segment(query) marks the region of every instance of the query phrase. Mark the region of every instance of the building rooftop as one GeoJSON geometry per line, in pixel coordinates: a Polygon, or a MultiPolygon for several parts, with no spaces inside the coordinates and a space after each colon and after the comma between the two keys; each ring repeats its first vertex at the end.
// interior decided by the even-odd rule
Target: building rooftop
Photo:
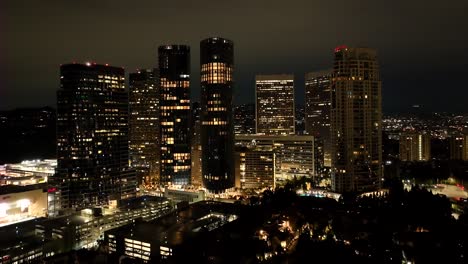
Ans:
{"type": "Polygon", "coordinates": [[[18,193],[23,192],[40,189],[46,190],[47,188],[47,184],[45,183],[40,183],[42,184],[37,184],[24,186],[14,185],[8,185],[0,186],[0,195],[3,195],[13,193],[18,193]]]}
{"type": "Polygon", "coordinates": [[[156,244],[173,245],[181,244],[187,238],[192,236],[201,231],[210,231],[227,223],[238,219],[235,213],[235,206],[219,202],[207,201],[203,201],[191,205],[156,220],[150,222],[136,221],[134,223],[108,231],[107,233],[144,242],[156,244]]]}

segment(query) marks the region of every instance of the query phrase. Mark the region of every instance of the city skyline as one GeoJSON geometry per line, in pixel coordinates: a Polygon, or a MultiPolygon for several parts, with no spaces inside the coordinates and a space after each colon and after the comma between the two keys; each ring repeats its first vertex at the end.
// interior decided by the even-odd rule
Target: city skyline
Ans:
{"type": "Polygon", "coordinates": [[[6,29],[0,54],[0,132],[0,222],[0,258],[2,263],[325,263],[464,263],[468,254],[468,114],[464,77],[468,75],[467,58],[463,45],[468,38],[460,29],[468,27],[466,0],[439,3],[434,0],[420,1],[272,0],[242,1],[126,1],[122,0],[34,1],[17,0],[0,2],[0,29],[6,29]]]}
{"type": "MultiPolygon", "coordinates": [[[[206,10],[190,5],[197,13],[173,3],[158,3],[142,2],[135,20],[129,13],[120,18],[121,10],[125,10],[123,2],[115,0],[111,5],[106,2],[90,5],[85,2],[56,4],[55,1],[18,7],[19,1],[6,4],[6,34],[3,56],[6,64],[0,72],[2,84],[0,109],[9,109],[20,107],[54,105],[54,91],[57,87],[58,65],[75,61],[80,62],[91,60],[104,64],[121,65],[129,72],[139,68],[155,68],[156,47],[163,44],[181,43],[191,45],[193,54],[198,54],[198,40],[217,35],[231,39],[236,43],[235,104],[254,101],[254,75],[284,72],[295,73],[297,86],[297,100],[304,89],[303,75],[307,72],[328,69],[331,65],[333,48],[344,43],[350,46],[367,46],[377,49],[380,55],[383,84],[383,112],[403,111],[415,104],[423,105],[427,111],[464,111],[462,98],[467,96],[467,91],[460,88],[467,70],[464,64],[462,45],[455,44],[466,42],[466,35],[458,33],[456,29],[467,24],[462,12],[468,3],[460,1],[441,9],[435,1],[424,2],[424,12],[420,11],[417,3],[362,3],[367,9],[358,20],[352,18],[357,6],[350,3],[331,3],[300,1],[290,5],[281,5],[275,1],[270,1],[268,6],[260,2],[250,5],[241,22],[236,15],[238,8],[229,3],[219,3],[206,10]],[[282,14],[283,8],[289,13],[296,14],[287,24],[270,19],[282,14]],[[87,14],[88,18],[58,24],[62,15],[73,18],[80,14],[87,14]],[[171,24],[165,20],[166,15],[182,13],[180,23],[171,24]],[[212,19],[220,19],[221,10],[234,10],[227,19],[221,19],[222,23],[211,23],[212,19]],[[446,92],[446,98],[453,103],[438,102],[438,90],[441,86],[446,92]],[[205,14],[211,12],[216,15],[197,16],[198,12],[205,14]],[[108,37],[114,41],[112,46],[106,45],[108,37]],[[110,34],[100,34],[98,30],[109,30],[110,34]],[[313,30],[320,38],[310,37],[313,30]],[[264,34],[274,29],[278,34],[264,34]],[[444,23],[438,23],[435,18],[443,19],[444,23]],[[320,13],[332,13],[330,18],[320,13]],[[88,27],[91,22],[97,30],[88,27]],[[154,32],[150,35],[138,32],[154,32]],[[33,95],[26,98],[25,93],[33,95]],[[244,24],[253,25],[247,28],[244,24]],[[405,91],[405,97],[400,96],[405,91]],[[424,92],[426,96],[419,96],[424,92]]],[[[192,56],[192,99],[197,99],[200,92],[197,56],[192,56]]]]}

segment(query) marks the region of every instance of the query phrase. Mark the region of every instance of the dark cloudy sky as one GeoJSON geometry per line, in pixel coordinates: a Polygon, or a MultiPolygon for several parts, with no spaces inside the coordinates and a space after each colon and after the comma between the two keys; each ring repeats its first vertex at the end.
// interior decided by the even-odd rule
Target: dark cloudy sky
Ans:
{"type": "Polygon", "coordinates": [[[282,0],[194,0],[188,1],[170,0],[1,0],[0,7],[1,52],[0,57],[0,109],[32,106],[55,105],[55,92],[58,88],[59,75],[58,71],[60,63],[92,61],[125,67],[126,71],[155,66],[157,57],[157,46],[170,43],[191,45],[192,56],[192,77],[193,98],[199,98],[199,40],[212,36],[219,36],[231,39],[235,42],[236,92],[236,103],[253,102],[254,74],[259,73],[294,73],[296,77],[296,99],[303,100],[303,76],[305,72],[331,67],[334,46],[341,45],[375,47],[378,51],[382,74],[385,111],[402,111],[412,104],[422,104],[429,110],[468,111],[468,0],[425,1],[415,0],[282,0]]]}

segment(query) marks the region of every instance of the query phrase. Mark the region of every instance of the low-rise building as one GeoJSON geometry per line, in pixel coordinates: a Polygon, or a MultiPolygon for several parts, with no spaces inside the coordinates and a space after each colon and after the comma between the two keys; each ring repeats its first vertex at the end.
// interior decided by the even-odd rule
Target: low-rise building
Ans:
{"type": "MultiPolygon", "coordinates": [[[[237,151],[237,155],[241,155],[241,153],[247,153],[245,149],[251,152],[251,160],[252,168],[261,169],[257,166],[263,166],[263,169],[270,173],[272,172],[270,165],[265,164],[274,159],[274,165],[273,171],[274,175],[274,185],[264,187],[282,186],[287,180],[304,177],[311,178],[315,177],[314,164],[314,137],[301,135],[279,135],[275,136],[254,134],[256,135],[235,135],[235,143],[237,151]],[[259,154],[252,154],[255,152],[259,152],[259,154]]],[[[239,158],[239,166],[236,165],[237,175],[240,179],[240,184],[242,187],[242,176],[240,174],[244,165],[247,160],[243,161],[239,158]]],[[[248,178],[255,180],[255,177],[252,172],[248,177],[244,177],[245,181],[248,178]]],[[[244,181],[244,186],[247,186],[244,181]]]]}

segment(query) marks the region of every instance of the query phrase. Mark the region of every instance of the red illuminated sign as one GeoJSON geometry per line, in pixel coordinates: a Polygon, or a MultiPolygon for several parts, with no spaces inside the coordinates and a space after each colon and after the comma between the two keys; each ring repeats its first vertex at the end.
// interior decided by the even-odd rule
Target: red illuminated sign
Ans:
{"type": "Polygon", "coordinates": [[[50,188],[46,191],[49,193],[53,193],[57,191],[57,188],[53,187],[51,188],[50,188]]]}
{"type": "Polygon", "coordinates": [[[335,53],[340,51],[344,49],[347,49],[347,46],[345,45],[339,45],[341,46],[337,46],[334,50],[335,53]]]}

